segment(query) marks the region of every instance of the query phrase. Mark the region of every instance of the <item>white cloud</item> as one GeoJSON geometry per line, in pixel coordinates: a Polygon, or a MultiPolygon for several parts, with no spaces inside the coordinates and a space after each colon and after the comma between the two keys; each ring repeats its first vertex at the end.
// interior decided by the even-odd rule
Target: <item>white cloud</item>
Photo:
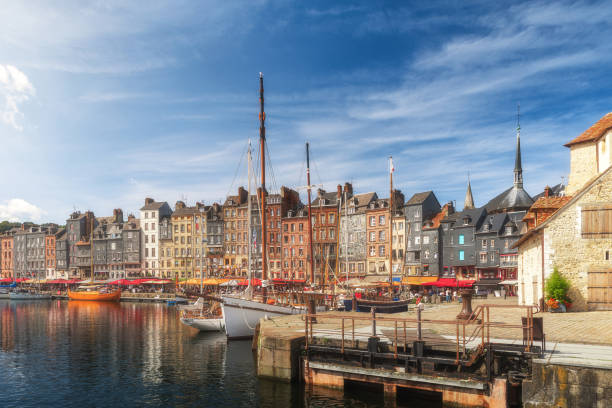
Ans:
{"type": "Polygon", "coordinates": [[[46,212],[35,205],[19,198],[14,198],[0,203],[0,220],[7,220],[12,222],[25,221],[40,221],[46,212]]]}
{"type": "Polygon", "coordinates": [[[30,97],[35,95],[35,89],[25,74],[13,65],[0,65],[0,97],[4,97],[4,106],[0,106],[0,115],[1,121],[20,131],[24,129],[18,120],[24,116],[18,106],[31,98],[30,97]]]}

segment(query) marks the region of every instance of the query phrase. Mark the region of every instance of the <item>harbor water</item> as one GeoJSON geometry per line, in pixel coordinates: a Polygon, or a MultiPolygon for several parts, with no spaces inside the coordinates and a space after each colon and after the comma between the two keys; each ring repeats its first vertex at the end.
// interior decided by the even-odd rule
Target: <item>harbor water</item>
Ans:
{"type": "MultiPolygon", "coordinates": [[[[227,342],[223,333],[202,333],[181,324],[175,308],[160,304],[86,302],[70,301],[0,301],[0,407],[169,407],[347,407],[384,406],[383,396],[363,390],[341,392],[323,389],[304,390],[303,386],[259,380],[256,376],[250,341],[227,342]]],[[[410,407],[431,406],[425,401],[410,400],[410,407]]]]}

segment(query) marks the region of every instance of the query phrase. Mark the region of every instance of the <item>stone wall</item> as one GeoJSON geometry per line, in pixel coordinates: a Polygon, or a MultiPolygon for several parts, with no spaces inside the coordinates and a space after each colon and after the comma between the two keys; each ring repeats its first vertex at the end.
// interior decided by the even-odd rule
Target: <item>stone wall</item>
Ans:
{"type": "MultiPolygon", "coordinates": [[[[586,311],[588,297],[587,288],[589,271],[612,269],[612,260],[605,260],[605,250],[612,250],[612,240],[608,238],[593,238],[585,239],[581,237],[581,211],[583,206],[589,204],[612,203],[612,168],[605,172],[578,200],[563,208],[550,222],[544,229],[544,274],[546,279],[556,267],[570,282],[571,286],[569,295],[573,302],[573,311],[586,311]]],[[[539,235],[522,244],[519,250],[519,293],[519,298],[529,304],[533,281],[542,280],[536,276],[541,273],[541,258],[537,260],[538,248],[539,235]],[[524,290],[520,285],[524,282],[524,290]]]]}
{"type": "Polygon", "coordinates": [[[597,167],[596,148],[595,143],[580,143],[582,144],[573,145],[570,149],[570,172],[568,184],[565,191],[567,195],[571,195],[584,186],[587,181],[594,177],[597,173],[597,167]]]}
{"type": "Polygon", "coordinates": [[[533,362],[532,378],[523,382],[522,392],[523,406],[527,408],[591,407],[596,408],[612,407],[612,370],[600,368],[586,368],[533,362]]]}

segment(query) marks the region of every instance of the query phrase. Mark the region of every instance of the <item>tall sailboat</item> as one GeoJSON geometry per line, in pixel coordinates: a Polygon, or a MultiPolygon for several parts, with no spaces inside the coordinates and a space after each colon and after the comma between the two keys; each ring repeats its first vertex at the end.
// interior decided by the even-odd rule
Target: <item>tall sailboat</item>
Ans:
{"type": "MultiPolygon", "coordinates": [[[[303,313],[304,309],[291,306],[272,304],[268,302],[266,285],[267,277],[267,259],[266,206],[266,196],[265,125],[263,76],[260,72],[260,112],[259,116],[260,124],[260,148],[261,184],[258,195],[258,203],[260,215],[261,228],[262,288],[262,294],[259,298],[254,298],[251,283],[251,258],[250,254],[251,242],[251,217],[249,213],[249,257],[248,264],[249,286],[246,292],[241,296],[222,296],[223,315],[226,333],[228,339],[252,338],[257,323],[263,318],[303,313]]],[[[249,190],[248,206],[250,212],[251,197],[249,190]]]]}

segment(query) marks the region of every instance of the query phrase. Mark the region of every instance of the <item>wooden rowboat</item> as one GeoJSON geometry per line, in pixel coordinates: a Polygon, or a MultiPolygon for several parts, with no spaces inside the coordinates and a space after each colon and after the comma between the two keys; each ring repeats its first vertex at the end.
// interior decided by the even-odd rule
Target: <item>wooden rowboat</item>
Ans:
{"type": "Polygon", "coordinates": [[[121,291],[122,290],[118,289],[113,292],[103,293],[99,291],[74,291],[68,290],[68,296],[70,300],[75,300],[98,301],[119,301],[121,296],[121,291]]]}

